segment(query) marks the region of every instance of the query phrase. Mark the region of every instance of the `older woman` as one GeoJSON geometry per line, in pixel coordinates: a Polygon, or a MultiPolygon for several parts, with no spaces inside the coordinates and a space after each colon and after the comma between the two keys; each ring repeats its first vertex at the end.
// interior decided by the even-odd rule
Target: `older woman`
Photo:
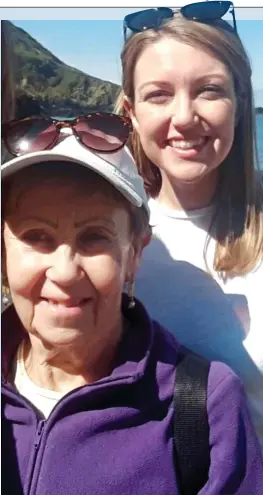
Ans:
{"type": "MultiPolygon", "coordinates": [[[[13,305],[4,312],[2,319],[3,353],[2,416],[2,468],[4,493],[15,495],[24,493],[47,495],[53,494],[84,495],[88,493],[113,495],[178,494],[178,471],[174,468],[173,449],[173,428],[174,412],[173,395],[179,348],[177,341],[149,317],[141,303],[133,298],[133,283],[141,252],[149,236],[147,201],[141,179],[127,150],[123,147],[129,128],[128,121],[122,118],[91,114],[71,122],[57,123],[48,120],[34,119],[12,123],[4,128],[5,141],[10,151],[19,156],[8,162],[2,168],[3,192],[3,253],[2,268],[12,295],[13,305]],[[126,283],[128,295],[122,295],[126,283]]],[[[232,371],[220,362],[212,362],[208,376],[207,409],[209,425],[210,465],[208,478],[199,491],[204,495],[262,493],[263,469],[259,446],[249,417],[241,384],[232,371]]]]}
{"type": "Polygon", "coordinates": [[[230,365],[243,379],[263,453],[263,348],[262,344],[263,242],[263,195],[257,161],[250,62],[237,32],[233,3],[210,1],[190,4],[176,11],[166,8],[145,10],[128,15],[124,21],[125,32],[131,31],[122,51],[123,91],[122,107],[132,119],[134,130],[131,143],[135,159],[149,195],[150,221],[153,231],[153,241],[145,252],[136,284],[136,293],[153,316],[173,332],[183,344],[209,359],[218,359],[230,365]],[[240,334],[226,321],[223,331],[218,318],[221,312],[221,305],[206,279],[192,273],[191,266],[210,274],[221,287],[241,323],[240,334]],[[229,10],[233,17],[233,26],[221,18],[229,10]],[[157,266],[154,274],[151,269],[153,262],[157,266]]]}

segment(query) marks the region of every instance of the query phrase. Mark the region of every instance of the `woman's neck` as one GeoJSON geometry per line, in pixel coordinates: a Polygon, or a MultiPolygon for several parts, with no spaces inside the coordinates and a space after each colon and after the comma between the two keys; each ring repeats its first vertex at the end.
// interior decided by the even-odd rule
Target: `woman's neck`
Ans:
{"type": "Polygon", "coordinates": [[[159,203],[168,208],[178,210],[195,210],[204,208],[208,206],[212,203],[216,190],[218,179],[218,172],[215,170],[200,180],[195,182],[187,182],[177,181],[168,176],[162,171],[162,184],[160,192],[157,198],[156,198],[159,203]]]}
{"type": "Polygon", "coordinates": [[[30,339],[25,343],[24,350],[24,362],[25,368],[30,379],[40,387],[59,392],[65,394],[76,388],[96,381],[110,374],[113,368],[118,346],[120,342],[122,334],[122,322],[118,329],[113,331],[103,342],[94,340],[86,345],[57,346],[53,348],[47,347],[40,339],[33,335],[30,335],[30,339]]]}

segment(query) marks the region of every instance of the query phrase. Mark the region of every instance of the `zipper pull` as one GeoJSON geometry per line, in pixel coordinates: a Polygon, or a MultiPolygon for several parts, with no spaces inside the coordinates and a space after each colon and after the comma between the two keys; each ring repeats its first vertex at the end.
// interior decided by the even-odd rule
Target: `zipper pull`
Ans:
{"type": "Polygon", "coordinates": [[[45,422],[45,420],[41,420],[38,424],[37,432],[36,433],[36,437],[34,445],[35,449],[37,450],[39,446],[42,436],[44,428],[45,422]]]}

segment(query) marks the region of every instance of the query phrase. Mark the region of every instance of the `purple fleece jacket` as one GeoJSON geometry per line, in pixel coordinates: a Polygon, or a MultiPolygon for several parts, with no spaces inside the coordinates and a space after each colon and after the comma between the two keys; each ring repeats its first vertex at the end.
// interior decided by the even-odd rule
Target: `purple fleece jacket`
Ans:
{"type": "MultiPolygon", "coordinates": [[[[127,310],[127,300],[124,298],[123,311],[131,326],[124,334],[112,374],[99,381],[79,388],[67,394],[56,406],[47,420],[8,383],[7,377],[23,331],[13,307],[9,308],[2,316],[3,364],[2,413],[2,494],[10,495],[179,495],[173,461],[172,446],[174,411],[172,401],[176,369],[176,361],[179,346],[173,336],[151,321],[142,305],[138,301],[134,310],[127,310]]],[[[263,466],[258,442],[251,424],[242,387],[238,378],[227,366],[218,362],[212,362],[208,382],[208,414],[210,429],[211,463],[208,481],[199,493],[203,495],[263,495],[263,466]]]]}

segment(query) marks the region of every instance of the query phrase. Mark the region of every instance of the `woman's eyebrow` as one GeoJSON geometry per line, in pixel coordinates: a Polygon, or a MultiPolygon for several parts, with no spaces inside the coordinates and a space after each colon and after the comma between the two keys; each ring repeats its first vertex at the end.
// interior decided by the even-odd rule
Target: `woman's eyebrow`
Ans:
{"type": "Polygon", "coordinates": [[[105,224],[111,227],[115,227],[116,226],[113,220],[109,218],[102,218],[98,216],[94,216],[92,217],[87,218],[89,219],[84,219],[78,222],[75,222],[74,226],[78,228],[84,226],[82,225],[87,225],[91,223],[98,222],[102,223],[100,224],[105,224]]]}
{"type": "Polygon", "coordinates": [[[36,215],[29,215],[31,216],[23,217],[21,220],[21,222],[36,221],[40,223],[44,223],[55,229],[58,227],[58,224],[53,221],[40,217],[36,215]]]}
{"type": "MultiPolygon", "coordinates": [[[[228,79],[227,75],[221,72],[218,72],[211,70],[211,72],[208,72],[200,76],[196,77],[195,81],[193,82],[202,82],[213,78],[220,79],[221,82],[225,82],[229,80],[228,79]]],[[[162,80],[158,79],[160,80],[153,80],[147,81],[141,84],[138,88],[139,92],[140,91],[150,86],[158,86],[163,87],[170,86],[171,82],[170,81],[162,80]]]]}
{"type": "MultiPolygon", "coordinates": [[[[99,222],[106,225],[111,227],[115,227],[115,224],[113,220],[99,217],[100,216],[93,216],[74,223],[75,228],[79,228],[85,225],[91,224],[95,222],[99,222]]],[[[20,221],[25,222],[33,221],[35,222],[44,223],[53,228],[56,229],[58,228],[58,223],[36,215],[32,215],[25,217],[20,221]]]]}

